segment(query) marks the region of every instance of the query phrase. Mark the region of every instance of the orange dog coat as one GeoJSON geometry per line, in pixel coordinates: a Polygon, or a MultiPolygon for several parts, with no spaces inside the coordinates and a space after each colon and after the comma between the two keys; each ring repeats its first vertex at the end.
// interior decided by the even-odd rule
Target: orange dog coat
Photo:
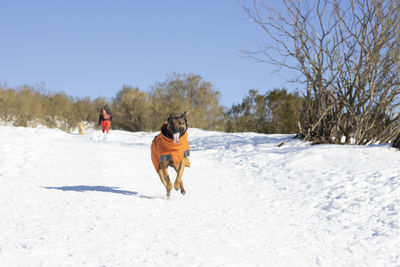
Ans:
{"type": "MultiPolygon", "coordinates": [[[[184,135],[179,138],[179,143],[175,144],[172,139],[168,138],[161,132],[153,139],[151,146],[151,158],[156,172],[158,172],[160,162],[171,160],[175,166],[181,162],[186,155],[187,158],[190,154],[190,149],[188,139],[188,135],[187,130],[184,135]]],[[[188,157],[186,161],[186,166],[190,168],[190,163],[188,157]]]]}

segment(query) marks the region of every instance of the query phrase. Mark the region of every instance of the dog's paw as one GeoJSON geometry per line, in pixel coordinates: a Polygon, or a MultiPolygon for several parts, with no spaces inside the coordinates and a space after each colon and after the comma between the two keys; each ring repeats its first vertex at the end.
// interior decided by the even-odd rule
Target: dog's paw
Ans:
{"type": "Polygon", "coordinates": [[[174,188],[177,192],[180,188],[180,183],[179,182],[175,182],[174,184],[174,188]]]}

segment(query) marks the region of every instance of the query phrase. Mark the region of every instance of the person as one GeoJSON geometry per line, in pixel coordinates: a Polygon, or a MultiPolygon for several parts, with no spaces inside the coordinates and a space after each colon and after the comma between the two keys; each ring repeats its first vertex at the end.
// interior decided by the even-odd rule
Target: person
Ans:
{"type": "Polygon", "coordinates": [[[99,125],[101,124],[102,131],[103,133],[105,132],[108,134],[111,126],[112,114],[110,110],[107,105],[103,105],[105,106],[102,108],[101,108],[99,116],[99,125]]]}

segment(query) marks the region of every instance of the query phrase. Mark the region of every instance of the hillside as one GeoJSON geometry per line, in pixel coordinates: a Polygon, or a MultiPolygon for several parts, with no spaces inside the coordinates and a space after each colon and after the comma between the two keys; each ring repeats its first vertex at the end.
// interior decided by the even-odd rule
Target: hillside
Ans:
{"type": "Polygon", "coordinates": [[[98,131],[88,131],[84,137],[54,129],[0,126],[0,266],[159,266],[163,265],[178,266],[400,266],[399,216],[400,206],[400,153],[387,145],[354,146],[326,145],[311,146],[287,135],[267,135],[251,133],[227,133],[188,129],[191,148],[191,167],[184,170],[183,180],[187,194],[183,196],[174,190],[169,201],[165,199],[165,191],[150,161],[150,144],[156,133],[113,131],[106,137],[98,131]],[[276,146],[286,138],[289,142],[280,148],[276,146]]]}

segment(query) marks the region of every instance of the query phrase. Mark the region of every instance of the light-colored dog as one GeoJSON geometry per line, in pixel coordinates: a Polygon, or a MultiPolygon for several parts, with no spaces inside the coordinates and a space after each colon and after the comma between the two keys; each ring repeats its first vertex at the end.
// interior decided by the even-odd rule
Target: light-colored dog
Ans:
{"type": "Polygon", "coordinates": [[[80,123],[82,122],[78,123],[78,130],[80,135],[84,136],[85,134],[85,129],[82,123],[80,123]]]}

